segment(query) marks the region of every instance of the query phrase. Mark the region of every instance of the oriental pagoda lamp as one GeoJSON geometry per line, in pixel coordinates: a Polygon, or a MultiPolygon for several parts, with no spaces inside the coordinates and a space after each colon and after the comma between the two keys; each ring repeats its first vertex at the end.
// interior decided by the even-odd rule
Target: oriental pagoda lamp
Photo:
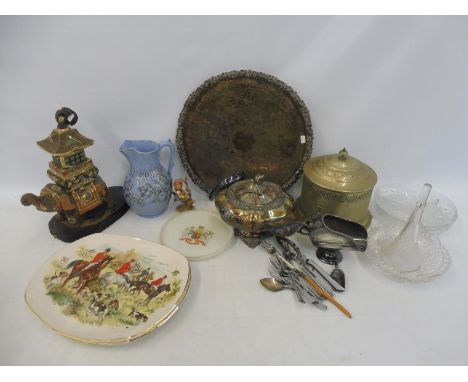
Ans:
{"type": "Polygon", "coordinates": [[[122,187],[108,187],[98,174],[98,170],[90,158],[86,157],[84,149],[92,145],[94,141],[80,134],[77,129],[70,127],[76,124],[78,117],[74,111],[68,108],[62,108],[55,113],[57,126],[46,139],[37,142],[39,146],[52,156],[47,173],[54,183],[50,183],[43,187],[39,196],[30,193],[24,194],[21,198],[21,203],[26,206],[33,205],[41,211],[58,213],[49,221],[49,228],[52,235],[66,242],[70,242],[93,233],[100,232],[117,220],[127,211],[128,207],[123,198],[122,187]]]}

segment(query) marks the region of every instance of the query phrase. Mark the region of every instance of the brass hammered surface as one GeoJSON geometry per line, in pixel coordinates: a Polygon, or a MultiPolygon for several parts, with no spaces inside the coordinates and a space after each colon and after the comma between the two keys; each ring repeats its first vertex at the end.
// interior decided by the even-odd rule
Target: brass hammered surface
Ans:
{"type": "Polygon", "coordinates": [[[208,193],[224,178],[239,170],[243,170],[248,178],[252,178],[259,173],[265,174],[265,179],[288,188],[296,181],[302,172],[303,165],[311,154],[313,137],[308,110],[294,90],[273,76],[253,71],[244,70],[224,73],[208,80],[189,96],[180,115],[177,136],[177,148],[184,167],[195,184],[208,193]]]}

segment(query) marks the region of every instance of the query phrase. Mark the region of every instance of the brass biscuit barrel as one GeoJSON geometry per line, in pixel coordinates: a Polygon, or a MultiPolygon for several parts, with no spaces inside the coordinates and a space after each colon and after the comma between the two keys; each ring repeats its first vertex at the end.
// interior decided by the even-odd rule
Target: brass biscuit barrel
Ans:
{"type": "Polygon", "coordinates": [[[373,169],[357,159],[350,156],[344,147],[338,154],[319,156],[308,160],[304,166],[304,177],[301,195],[296,202],[297,209],[308,218],[313,219],[315,214],[330,214],[359,223],[365,227],[370,225],[372,217],[369,211],[369,205],[373,189],[377,181],[377,176],[373,169]]]}

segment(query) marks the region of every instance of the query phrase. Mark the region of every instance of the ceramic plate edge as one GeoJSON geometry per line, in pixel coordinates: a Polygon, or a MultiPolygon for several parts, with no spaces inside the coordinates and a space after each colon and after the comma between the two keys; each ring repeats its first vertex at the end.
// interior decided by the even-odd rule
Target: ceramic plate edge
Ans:
{"type": "MultiPolygon", "coordinates": [[[[208,255],[199,256],[193,257],[188,257],[179,252],[171,247],[167,247],[170,248],[181,254],[183,256],[189,261],[200,261],[207,260],[218,255],[228,248],[232,242],[234,237],[234,231],[232,228],[230,232],[229,238],[223,246],[216,251],[208,255]]],[[[164,242],[163,237],[163,233],[164,229],[171,220],[175,219],[181,215],[174,215],[167,220],[160,231],[159,238],[159,242],[163,245],[168,246],[164,242]]],[[[202,211],[214,216],[220,219],[220,221],[228,227],[233,228],[226,223],[217,215],[208,210],[194,210],[192,211],[185,211],[188,213],[195,211],[202,211]]]]}
{"type": "MultiPolygon", "coordinates": [[[[87,338],[73,336],[59,330],[48,323],[36,312],[28,300],[27,295],[30,285],[33,280],[32,278],[29,280],[24,293],[24,299],[26,304],[31,311],[43,324],[56,333],[64,337],[80,343],[100,345],[113,345],[126,344],[137,340],[153,332],[157,329],[162,326],[177,312],[186,296],[191,282],[191,268],[190,263],[186,257],[179,252],[170,247],[166,247],[182,256],[187,262],[188,268],[188,272],[186,285],[181,295],[172,308],[159,320],[155,323],[139,334],[128,337],[117,338],[110,340],[95,340],[87,338]]],[[[161,244],[135,237],[119,235],[96,233],[67,244],[70,245],[84,239],[97,236],[105,236],[134,239],[140,241],[146,242],[153,245],[156,244],[162,245],[161,244]]],[[[63,248],[56,251],[34,272],[32,277],[40,270],[43,269],[54,256],[64,249],[63,248]]]]}

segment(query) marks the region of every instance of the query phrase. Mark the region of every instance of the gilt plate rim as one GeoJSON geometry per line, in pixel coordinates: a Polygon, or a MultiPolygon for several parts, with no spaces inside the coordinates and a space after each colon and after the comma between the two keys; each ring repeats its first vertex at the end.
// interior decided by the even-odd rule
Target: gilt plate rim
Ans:
{"type": "MultiPolygon", "coordinates": [[[[24,299],[26,304],[33,314],[52,331],[76,342],[97,345],[117,345],[131,343],[153,332],[165,324],[179,309],[185,299],[191,283],[191,269],[190,262],[181,254],[177,251],[162,244],[139,238],[129,236],[97,233],[85,237],[68,244],[57,251],[38,267],[31,277],[24,292],[24,299]],[[43,272],[51,261],[62,253],[64,253],[80,243],[84,243],[94,239],[104,239],[107,243],[113,240],[122,240],[137,241],[140,243],[154,247],[164,248],[170,252],[172,252],[185,261],[187,266],[187,276],[185,280],[185,285],[178,298],[175,302],[171,303],[172,307],[161,317],[155,322],[145,327],[140,331],[132,335],[105,339],[96,339],[91,337],[79,336],[75,335],[56,327],[47,320],[38,310],[31,298],[30,293],[28,293],[37,281],[38,274],[43,272]]],[[[45,305],[42,309],[47,309],[45,305]]],[[[76,325],[81,325],[77,321],[76,325]]]]}

